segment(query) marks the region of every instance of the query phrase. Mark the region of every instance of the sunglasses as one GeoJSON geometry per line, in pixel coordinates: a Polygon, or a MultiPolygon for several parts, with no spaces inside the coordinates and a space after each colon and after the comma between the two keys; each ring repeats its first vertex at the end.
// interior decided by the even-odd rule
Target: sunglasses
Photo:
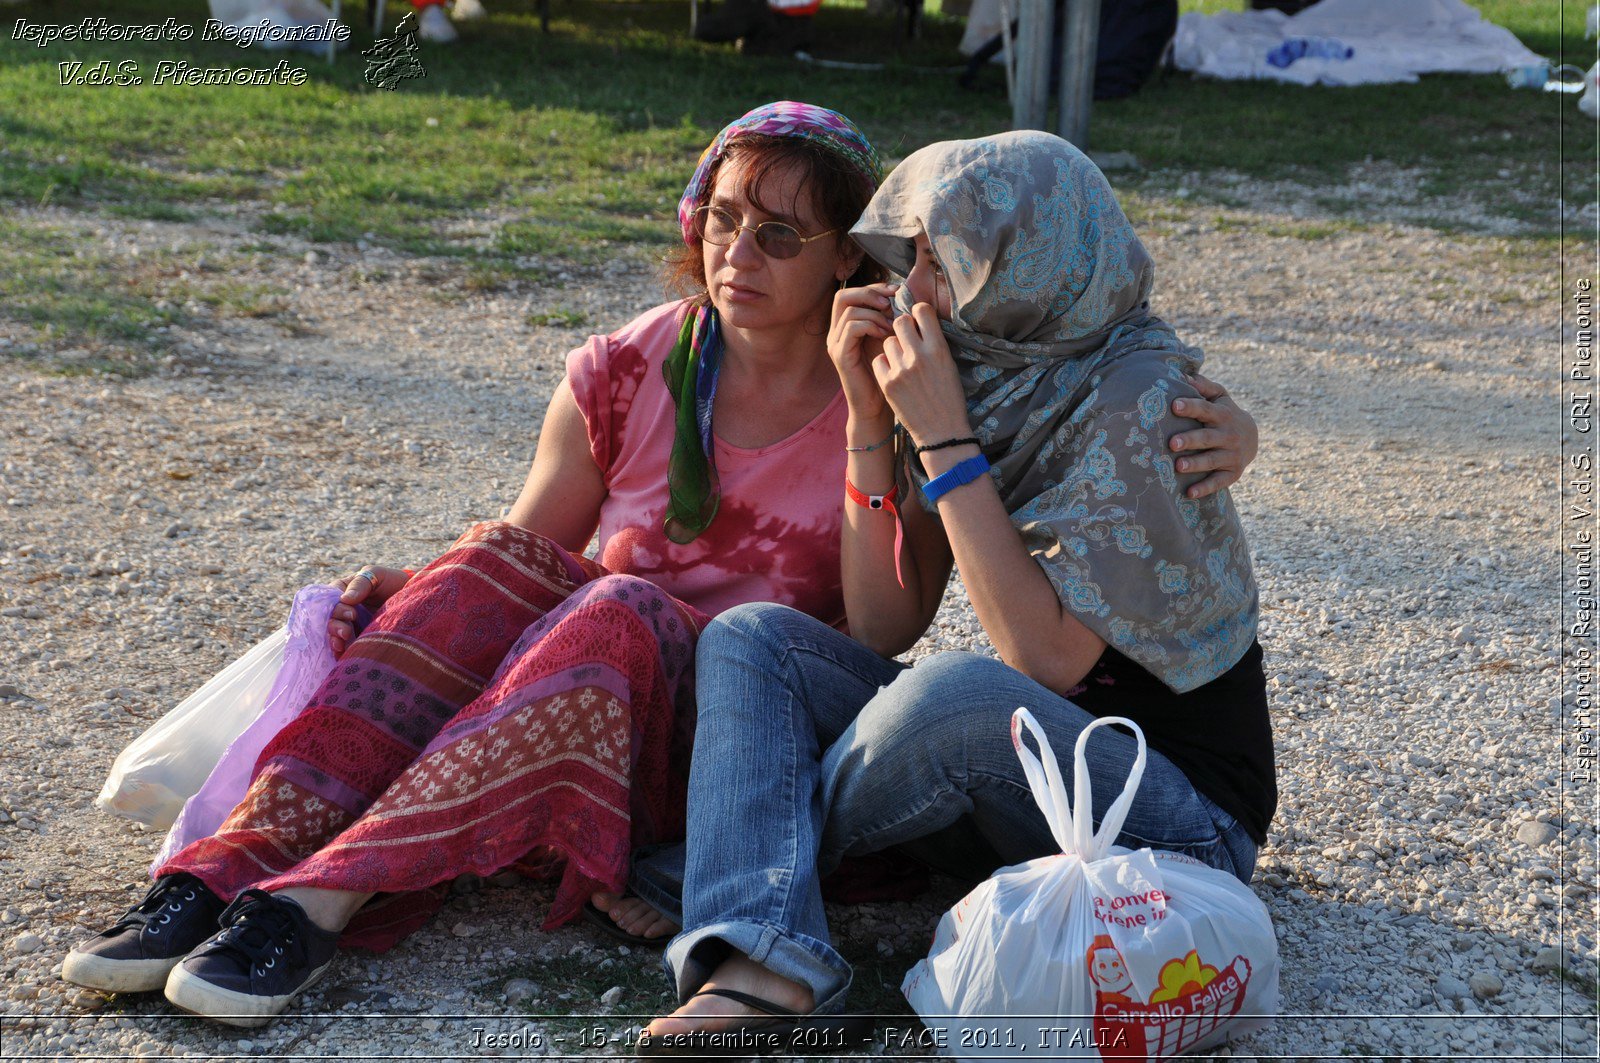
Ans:
{"type": "Polygon", "coordinates": [[[836,227],[810,236],[802,236],[794,227],[782,222],[768,221],[752,226],[739,225],[731,213],[719,207],[703,206],[693,212],[693,230],[700,239],[718,246],[730,246],[744,230],[753,233],[758,247],[769,257],[776,259],[789,259],[801,254],[805,244],[836,232],[836,227]]]}

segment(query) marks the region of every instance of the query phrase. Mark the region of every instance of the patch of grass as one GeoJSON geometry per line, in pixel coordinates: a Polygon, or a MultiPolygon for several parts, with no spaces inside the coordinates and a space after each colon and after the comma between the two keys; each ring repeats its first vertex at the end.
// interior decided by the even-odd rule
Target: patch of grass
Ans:
{"type": "Polygon", "coordinates": [[[1193,218],[1189,211],[1174,207],[1168,202],[1136,192],[1131,192],[1121,197],[1121,204],[1125,213],[1133,224],[1142,229],[1149,226],[1189,222],[1193,218]]]}
{"type": "Polygon", "coordinates": [[[6,358],[35,364],[44,371],[68,375],[113,371],[137,371],[140,360],[156,344],[156,330],[184,319],[182,312],[170,306],[160,306],[127,279],[116,276],[121,263],[86,246],[66,229],[0,218],[0,303],[9,319],[33,326],[35,341],[6,348],[6,358]]]}
{"type": "Polygon", "coordinates": [[[1561,241],[1555,237],[1541,239],[1527,238],[1486,242],[1482,246],[1464,245],[1461,252],[1468,268],[1489,266],[1506,281],[1518,280],[1536,285],[1547,283],[1547,278],[1558,272],[1565,256],[1569,275],[1581,275],[1584,269],[1592,270],[1593,242],[1581,232],[1569,237],[1565,253],[1561,241]]]}
{"type": "MultiPolygon", "coordinates": [[[[953,83],[961,25],[931,5],[922,38],[907,42],[855,0],[826,5],[815,21],[813,55],[884,64],[878,72],[823,68],[687,40],[688,0],[561,0],[548,35],[539,31],[536,0],[498,0],[487,23],[465,25],[460,46],[424,50],[426,75],[391,93],[366,84],[358,51],[368,44],[360,4],[345,10],[356,31],[352,49],[331,65],[299,53],[284,60],[308,73],[301,86],[61,86],[57,62],[134,61],[148,77],[163,58],[206,66],[273,65],[281,56],[224,44],[58,43],[44,49],[0,38],[0,205],[61,205],[141,220],[190,222],[217,213],[243,217],[262,231],[316,241],[358,241],[462,262],[443,298],[510,287],[518,278],[548,278],[529,258],[592,266],[642,247],[649,254],[675,241],[675,204],[687,176],[714,130],[755,103],[798,95],[852,115],[891,163],[934,139],[983,135],[1010,125],[1001,72],[986,68],[970,93],[953,83]]],[[[1095,151],[1131,151],[1145,170],[1112,174],[1137,223],[1188,221],[1194,208],[1241,207],[1248,201],[1228,181],[1186,182],[1189,206],[1172,206],[1174,174],[1234,174],[1258,180],[1345,184],[1351,167],[1374,161],[1415,174],[1417,203],[1440,203],[1433,225],[1457,228],[1459,202],[1551,232],[1558,199],[1592,200],[1596,131],[1566,96],[1510,91],[1498,77],[1429,76],[1418,84],[1335,89],[1203,80],[1161,73],[1134,97],[1096,104],[1091,139],[1095,151]]],[[[159,329],[193,316],[190,303],[213,313],[273,314],[279,293],[145,274],[118,276],[121,265],[57,232],[30,246],[9,222],[0,232],[0,313],[35,327],[40,345],[89,351],[56,370],[135,363],[158,345],[159,329]]],[[[1559,0],[1485,0],[1482,13],[1555,60],[1592,55],[1579,12],[1563,21],[1559,0]]],[[[1317,241],[1335,236],[1370,207],[1362,195],[1312,194],[1334,221],[1284,223],[1271,234],[1317,241]]],[[[169,16],[197,25],[208,13],[201,0],[123,0],[117,21],[154,24],[169,16]]],[[[7,9],[9,17],[65,23],[104,13],[93,0],[28,0],[7,9]]],[[[1238,9],[1240,0],[1183,0],[1184,11],[1238,9]]],[[[264,240],[248,251],[278,253],[264,240]]]]}
{"type": "Polygon", "coordinates": [[[348,270],[346,274],[351,283],[357,286],[380,284],[392,279],[394,275],[390,270],[380,267],[375,267],[364,265],[357,265],[348,270]]]}
{"type": "Polygon", "coordinates": [[[523,283],[542,283],[548,281],[551,271],[546,267],[518,265],[513,262],[473,266],[460,281],[461,285],[467,292],[488,292],[510,290],[523,283]]]}
{"type": "Polygon", "coordinates": [[[1341,221],[1328,221],[1270,225],[1264,230],[1271,235],[1309,241],[1319,241],[1356,231],[1363,226],[1341,221]]]}
{"type": "Polygon", "coordinates": [[[1357,221],[1345,219],[1331,219],[1301,222],[1288,222],[1273,220],[1261,220],[1251,217],[1216,215],[1212,222],[1218,231],[1230,232],[1234,231],[1254,233],[1267,236],[1312,241],[1323,240],[1361,230],[1368,227],[1357,221]]]}
{"type": "MultiPolygon", "coordinates": [[[[465,25],[461,45],[424,51],[425,75],[390,93],[365,84],[357,51],[370,42],[358,27],[352,49],[331,66],[304,54],[287,59],[309,73],[303,86],[137,86],[103,90],[57,85],[57,62],[135,61],[147,75],[161,59],[182,58],[198,65],[271,65],[279,57],[218,42],[175,45],[57,43],[46,49],[0,39],[0,200],[110,207],[134,216],[175,219],[244,200],[265,230],[317,240],[369,240],[412,253],[508,260],[527,253],[597,261],[620,243],[668,243],[676,198],[703,145],[720,125],[757,102],[799,94],[852,115],[891,161],[933,140],[994,132],[1010,124],[1001,73],[985,69],[974,92],[953,84],[961,22],[930,11],[922,38],[909,43],[857,4],[828,4],[815,20],[814,55],[880,62],[882,71],[834,70],[689,41],[687,0],[564,0],[554,8],[551,34],[539,33],[535,0],[500,0],[486,23],[465,25]],[[512,219],[496,228],[451,225],[485,213],[512,219]]],[[[1133,152],[1150,171],[1230,171],[1264,179],[1335,177],[1369,157],[1427,171],[1426,188],[1445,198],[1496,180],[1524,191],[1534,220],[1545,219],[1559,194],[1586,202],[1596,133],[1566,97],[1509,91],[1498,77],[1427,77],[1418,85],[1323,89],[1163,75],[1131,98],[1096,105],[1092,137],[1096,150],[1133,152]],[[1567,145],[1565,161],[1551,158],[1560,137],[1567,145]]],[[[1581,17],[1562,27],[1559,0],[1489,0],[1483,12],[1553,58],[1583,54],[1581,17]]],[[[207,13],[200,0],[124,0],[119,22],[200,21],[207,13]]],[[[8,9],[14,16],[65,23],[103,12],[92,0],[32,0],[8,9]]],[[[1160,179],[1153,174],[1117,176],[1118,185],[1136,189],[1160,179]]],[[[1184,0],[1185,11],[1237,8],[1207,0],[1184,0]]],[[[363,24],[358,4],[345,10],[352,26],[363,24]]],[[[1333,209],[1359,215],[1360,201],[1333,209]]]]}
{"type": "Polygon", "coordinates": [[[4,358],[32,365],[46,373],[73,376],[110,372],[136,376],[149,372],[165,345],[164,329],[193,322],[197,316],[271,317],[285,309],[287,291],[231,278],[232,260],[206,247],[131,256],[108,251],[71,228],[15,217],[0,219],[0,309],[10,319],[32,327],[33,340],[5,348],[4,358]]]}
{"type": "Polygon", "coordinates": [[[148,200],[138,200],[128,203],[111,203],[104,208],[107,215],[147,220],[178,222],[185,222],[194,220],[200,216],[195,210],[164,202],[148,200]]]}
{"type": "Polygon", "coordinates": [[[561,309],[531,312],[526,319],[527,323],[534,326],[549,327],[578,328],[588,323],[588,315],[582,311],[561,309]]]}
{"type": "Polygon", "coordinates": [[[284,289],[272,286],[231,281],[226,281],[206,286],[180,284],[169,290],[171,295],[189,299],[211,308],[224,316],[260,318],[273,317],[287,309],[289,293],[284,289]]]}

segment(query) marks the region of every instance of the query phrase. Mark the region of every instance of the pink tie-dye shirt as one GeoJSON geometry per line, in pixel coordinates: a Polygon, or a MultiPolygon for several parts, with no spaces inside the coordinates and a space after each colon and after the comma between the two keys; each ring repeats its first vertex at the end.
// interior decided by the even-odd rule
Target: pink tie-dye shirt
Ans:
{"type": "Polygon", "coordinates": [[[611,571],[645,577],[680,599],[712,615],[738,604],[757,601],[786,604],[842,629],[845,620],[840,571],[846,404],[842,392],[808,424],[783,440],[755,450],[715,441],[715,462],[721,488],[720,505],[709,527],[690,544],[675,544],[662,532],[667,500],[667,471],[677,411],[661,369],[677,338],[687,303],[677,302],[652,309],[610,336],[595,336],[567,357],[567,377],[587,424],[591,451],[609,489],[600,511],[598,561],[611,571]]]}

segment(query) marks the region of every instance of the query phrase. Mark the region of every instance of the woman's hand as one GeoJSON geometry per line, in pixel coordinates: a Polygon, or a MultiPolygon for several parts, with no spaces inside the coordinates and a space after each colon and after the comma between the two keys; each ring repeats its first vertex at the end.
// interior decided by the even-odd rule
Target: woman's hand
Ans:
{"type": "Polygon", "coordinates": [[[1224,489],[1238,480],[1247,466],[1257,457],[1258,431],[1254,420],[1249,413],[1237,405],[1222,386],[1198,374],[1192,374],[1189,379],[1202,396],[1201,400],[1182,398],[1173,401],[1172,410],[1175,415],[1199,421],[1207,427],[1177,433],[1168,441],[1171,451],[1182,454],[1175,463],[1179,473],[1206,472],[1211,474],[1187,488],[1186,495],[1192,499],[1200,499],[1224,489]]]}
{"type": "Polygon", "coordinates": [[[863,287],[841,289],[834,298],[831,325],[827,340],[828,353],[836,368],[853,418],[867,423],[881,419],[887,410],[884,397],[873,376],[871,362],[881,349],[882,341],[892,334],[892,297],[898,286],[891,283],[881,283],[863,287]]]}
{"type": "Polygon", "coordinates": [[[919,445],[968,436],[971,432],[962,385],[933,305],[918,302],[909,314],[900,315],[893,323],[893,334],[884,339],[882,353],[872,361],[873,372],[896,417],[919,445]]]}
{"type": "Polygon", "coordinates": [[[401,569],[364,565],[355,573],[341,577],[332,583],[344,592],[332,611],[328,625],[329,645],[336,658],[340,657],[355,636],[354,622],[357,618],[356,606],[361,603],[374,610],[409,582],[410,577],[401,569]]]}

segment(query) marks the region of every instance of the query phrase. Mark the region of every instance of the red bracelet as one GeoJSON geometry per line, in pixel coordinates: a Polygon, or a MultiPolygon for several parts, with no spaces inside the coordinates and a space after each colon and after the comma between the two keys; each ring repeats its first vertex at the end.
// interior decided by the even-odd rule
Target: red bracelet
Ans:
{"type": "Polygon", "coordinates": [[[417,572],[408,568],[402,570],[405,574],[408,580],[415,578],[417,572]]]}
{"type": "Polygon", "coordinates": [[[902,589],[905,585],[902,577],[900,558],[903,535],[903,523],[896,505],[898,494],[898,484],[892,486],[888,493],[880,495],[867,495],[856,488],[846,477],[845,484],[847,496],[852,502],[872,510],[886,510],[894,516],[896,523],[896,534],[894,548],[894,561],[897,583],[902,589]]]}

